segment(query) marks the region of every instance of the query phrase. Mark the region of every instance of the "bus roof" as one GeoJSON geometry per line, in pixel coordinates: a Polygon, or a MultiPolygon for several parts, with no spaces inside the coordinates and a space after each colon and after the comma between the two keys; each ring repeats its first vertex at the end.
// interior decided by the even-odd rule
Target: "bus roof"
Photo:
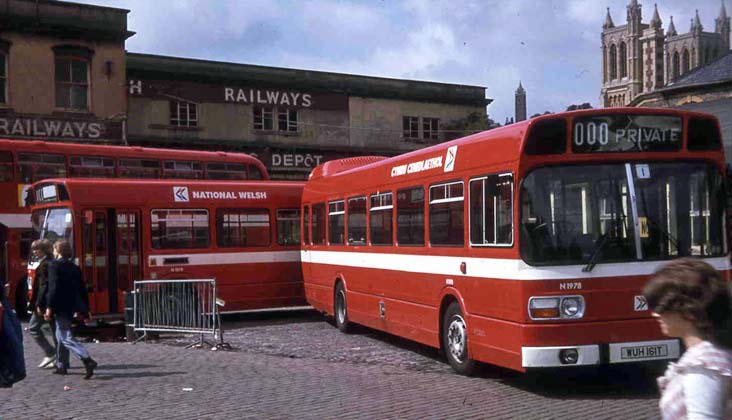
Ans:
{"type": "Polygon", "coordinates": [[[343,170],[330,171],[329,165],[336,165],[338,161],[330,161],[320,165],[311,172],[310,182],[321,178],[344,177],[343,184],[350,184],[352,174],[354,180],[363,180],[362,171],[369,171],[380,180],[408,178],[411,173],[422,177],[450,171],[453,165],[462,169],[468,169],[489,164],[513,164],[517,165],[525,144],[526,134],[537,123],[550,120],[569,120],[577,117],[593,115],[659,115],[716,118],[709,114],[663,108],[601,108],[542,115],[531,119],[449,141],[393,157],[358,161],[351,158],[342,160],[343,170]]]}
{"type": "Polygon", "coordinates": [[[294,199],[298,206],[304,182],[284,181],[221,181],[176,179],[178,180],[144,180],[79,178],[75,179],[49,179],[40,181],[32,185],[33,191],[52,185],[63,185],[70,199],[37,203],[35,205],[56,205],[61,201],[70,201],[77,206],[97,206],[146,205],[154,206],[175,205],[191,206],[215,203],[222,204],[240,205],[256,203],[265,203],[287,199],[288,203],[294,199]]]}
{"type": "Polygon", "coordinates": [[[134,158],[200,160],[211,162],[244,163],[254,165],[258,168],[265,178],[269,180],[269,175],[263,163],[255,157],[244,153],[235,153],[220,151],[209,151],[174,149],[152,148],[137,146],[124,146],[60,142],[36,140],[26,140],[0,139],[0,150],[11,150],[21,152],[50,153],[78,154],[100,156],[107,156],[127,158],[134,158]]]}

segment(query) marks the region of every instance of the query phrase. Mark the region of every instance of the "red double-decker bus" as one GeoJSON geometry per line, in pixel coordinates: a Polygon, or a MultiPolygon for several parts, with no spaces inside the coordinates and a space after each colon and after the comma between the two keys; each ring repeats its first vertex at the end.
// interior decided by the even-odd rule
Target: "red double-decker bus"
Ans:
{"type": "Polygon", "coordinates": [[[314,169],[304,189],[302,261],[306,298],[317,310],[334,315],[337,327],[345,331],[354,322],[443,349],[452,367],[459,373],[470,374],[477,360],[521,371],[533,368],[605,364],[670,359],[680,356],[679,341],[663,337],[640,291],[650,275],[662,262],[681,256],[697,256],[730,277],[730,262],[725,240],[723,178],[725,164],[718,121],[710,115],[672,110],[631,108],[589,110],[543,116],[391,158],[356,158],[329,162],[314,169]]]}
{"type": "Polygon", "coordinates": [[[299,256],[300,232],[300,201],[303,183],[262,181],[118,180],[90,179],[44,180],[33,185],[30,192],[34,201],[31,217],[39,232],[39,237],[55,241],[62,238],[71,242],[89,290],[91,311],[98,315],[123,313],[123,292],[131,290],[134,281],[144,279],[171,279],[216,278],[219,297],[226,302],[222,312],[305,305],[299,256]]]}
{"type": "Polygon", "coordinates": [[[270,179],[266,169],[258,159],[245,154],[97,145],[34,141],[0,140],[0,246],[0,271],[4,276],[4,281],[10,285],[9,298],[19,312],[25,309],[26,293],[26,275],[28,268],[29,249],[34,235],[25,201],[26,190],[32,183],[49,178],[159,178],[227,180],[270,179]]]}

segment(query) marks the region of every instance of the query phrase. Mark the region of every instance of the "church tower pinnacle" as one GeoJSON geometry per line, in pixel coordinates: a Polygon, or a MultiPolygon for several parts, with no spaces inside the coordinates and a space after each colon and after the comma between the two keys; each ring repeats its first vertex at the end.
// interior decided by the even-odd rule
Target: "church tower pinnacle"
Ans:
{"type": "Polygon", "coordinates": [[[722,2],[719,16],[715,20],[715,31],[721,35],[725,50],[729,49],[730,45],[730,19],[727,15],[727,12],[725,7],[724,0],[722,2]]]}
{"type": "Polygon", "coordinates": [[[527,116],[526,99],[526,93],[520,81],[518,88],[517,87],[515,94],[515,122],[526,120],[527,116]]]}

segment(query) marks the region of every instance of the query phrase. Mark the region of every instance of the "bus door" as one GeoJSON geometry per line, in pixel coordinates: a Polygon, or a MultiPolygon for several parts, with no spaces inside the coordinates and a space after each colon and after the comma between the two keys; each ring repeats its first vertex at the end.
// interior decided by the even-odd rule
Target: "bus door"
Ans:
{"type": "Polygon", "coordinates": [[[108,213],[113,210],[107,209],[83,209],[82,239],[81,254],[83,259],[80,263],[89,294],[90,311],[95,314],[109,313],[111,309],[109,304],[110,300],[109,289],[109,246],[110,242],[108,224],[108,213]]]}
{"type": "Polygon", "coordinates": [[[115,285],[116,310],[113,312],[120,312],[124,305],[124,292],[132,291],[135,280],[141,280],[140,229],[140,210],[128,209],[116,210],[116,231],[114,235],[115,239],[114,247],[116,251],[113,255],[117,255],[116,262],[116,273],[111,272],[113,276],[115,285]]]}

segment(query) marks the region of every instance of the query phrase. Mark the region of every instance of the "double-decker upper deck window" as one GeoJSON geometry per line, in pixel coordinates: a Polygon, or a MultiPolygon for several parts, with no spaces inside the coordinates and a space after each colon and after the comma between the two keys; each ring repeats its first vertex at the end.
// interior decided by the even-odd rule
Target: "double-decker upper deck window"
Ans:
{"type": "Polygon", "coordinates": [[[278,130],[282,132],[298,132],[298,113],[297,109],[278,109],[278,130]]]}
{"type": "Polygon", "coordinates": [[[219,209],[217,212],[216,227],[217,225],[217,242],[219,247],[239,247],[270,246],[270,218],[269,211],[265,209],[219,209]]]}
{"type": "Polygon", "coordinates": [[[393,200],[391,192],[373,194],[370,197],[370,215],[369,219],[370,225],[370,241],[372,245],[391,245],[393,242],[392,228],[393,212],[393,200]]]}
{"type": "Polygon", "coordinates": [[[424,213],[424,198],[425,196],[423,187],[420,186],[397,190],[397,241],[399,246],[424,246],[424,241],[425,220],[424,213]]]}
{"type": "Polygon", "coordinates": [[[430,187],[429,218],[429,227],[430,243],[433,245],[452,246],[462,246],[464,243],[464,206],[463,185],[462,181],[435,185],[430,187]]]}
{"type": "Polygon", "coordinates": [[[198,127],[198,119],[197,104],[192,102],[182,101],[176,101],[174,100],[169,102],[170,106],[170,125],[180,127],[198,127]]]}
{"type": "Polygon", "coordinates": [[[472,245],[509,245],[513,243],[512,225],[513,215],[512,211],[513,193],[513,183],[511,174],[507,173],[472,179],[470,183],[470,239],[472,245]]]}
{"type": "Polygon", "coordinates": [[[168,160],[164,162],[164,178],[198,179],[203,179],[203,174],[202,166],[201,162],[193,161],[178,161],[168,160]]]}
{"type": "Polygon", "coordinates": [[[325,244],[326,240],[325,207],[325,203],[317,203],[312,205],[312,218],[311,222],[312,244],[316,245],[320,245],[325,244]]]}
{"type": "Polygon", "coordinates": [[[348,201],[348,245],[366,245],[366,206],[367,201],[365,196],[360,197],[350,198],[348,201]]]}
{"type": "Polygon", "coordinates": [[[114,159],[109,157],[91,156],[71,156],[70,159],[69,171],[71,177],[102,178],[111,178],[115,177],[115,170],[114,159]]]}
{"type": "Polygon", "coordinates": [[[261,171],[257,166],[253,165],[248,165],[248,179],[253,180],[260,180],[264,179],[264,177],[261,171]]]}
{"type": "Polygon", "coordinates": [[[340,245],[344,244],[344,234],[345,228],[344,224],[345,214],[344,203],[343,199],[338,201],[333,201],[328,203],[328,242],[332,245],[340,245]]]}
{"type": "Polygon", "coordinates": [[[274,130],[274,109],[271,107],[253,106],[253,126],[255,130],[271,131],[274,130]]]}
{"type": "Polygon", "coordinates": [[[422,118],[422,137],[425,139],[434,140],[438,140],[439,119],[435,118],[422,118]]]}
{"type": "Polygon", "coordinates": [[[66,160],[64,156],[59,154],[35,153],[18,153],[18,166],[21,182],[26,183],[32,183],[41,180],[51,178],[61,178],[66,177],[66,160]]]}
{"type": "Polygon", "coordinates": [[[85,58],[73,56],[57,56],[55,60],[56,107],[68,110],[88,110],[88,95],[89,81],[88,76],[89,60],[85,58]]]}
{"type": "Polygon", "coordinates": [[[419,139],[419,117],[409,116],[403,116],[403,137],[406,139],[419,139]]]}
{"type": "Polygon", "coordinates": [[[247,169],[245,164],[216,162],[206,163],[206,179],[221,180],[243,180],[247,179],[247,169]]]}
{"type": "Polygon", "coordinates": [[[278,209],[276,213],[277,231],[277,240],[279,245],[298,245],[300,242],[300,209],[278,209]]]}
{"type": "Polygon", "coordinates": [[[0,152],[0,182],[9,181],[13,179],[13,160],[12,153],[6,151],[4,152],[0,152]]]}
{"type": "Polygon", "coordinates": [[[160,161],[153,159],[145,159],[123,158],[118,160],[119,177],[124,178],[146,178],[151,179],[160,178],[161,170],[160,161]]]}
{"type": "Polygon", "coordinates": [[[151,233],[152,247],[156,249],[173,249],[204,248],[209,246],[209,215],[207,210],[203,209],[153,209],[151,212],[151,233]]]}

